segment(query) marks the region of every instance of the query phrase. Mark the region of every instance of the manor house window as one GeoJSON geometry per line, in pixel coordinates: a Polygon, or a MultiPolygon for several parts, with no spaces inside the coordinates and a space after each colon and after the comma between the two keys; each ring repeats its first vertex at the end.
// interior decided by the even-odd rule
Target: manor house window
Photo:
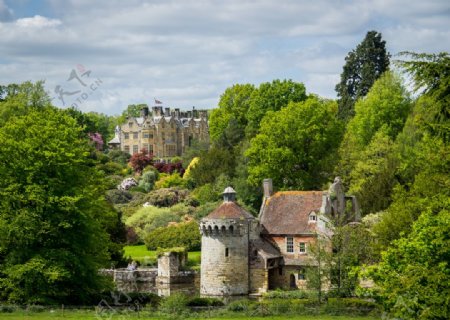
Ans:
{"type": "Polygon", "coordinates": [[[127,140],[129,139],[129,133],[125,132],[124,135],[124,139],[127,140]]]}
{"type": "Polygon", "coordinates": [[[133,135],[133,139],[138,139],[138,132],[134,132],[133,135]]]}
{"type": "Polygon", "coordinates": [[[124,146],[124,152],[128,153],[129,155],[130,151],[130,147],[128,146],[124,146]]]}
{"type": "Polygon", "coordinates": [[[295,252],[294,251],[293,238],[291,237],[286,237],[286,252],[291,253],[295,252]]]}
{"type": "Polygon", "coordinates": [[[145,139],[149,138],[149,133],[145,132],[143,134],[143,138],[147,138],[145,139]]]}
{"type": "Polygon", "coordinates": [[[133,154],[138,153],[138,145],[133,145],[133,154]]]}
{"type": "Polygon", "coordinates": [[[299,245],[299,252],[302,253],[306,253],[306,243],[302,242],[300,242],[299,245]]]}

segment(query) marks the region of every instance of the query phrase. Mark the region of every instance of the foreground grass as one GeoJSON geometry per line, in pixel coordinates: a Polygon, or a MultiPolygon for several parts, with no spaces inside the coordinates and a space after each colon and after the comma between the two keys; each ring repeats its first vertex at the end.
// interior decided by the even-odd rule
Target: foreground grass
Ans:
{"type": "MultiPolygon", "coordinates": [[[[154,313],[144,311],[139,313],[134,312],[112,313],[103,313],[92,310],[78,310],[64,311],[64,313],[60,310],[51,310],[37,313],[31,313],[23,311],[18,311],[11,313],[0,313],[0,319],[11,320],[22,320],[26,319],[35,320],[48,319],[57,320],[74,319],[78,320],[107,319],[116,320],[153,319],[167,319],[167,316],[156,317],[154,313]]],[[[378,318],[358,316],[356,317],[342,316],[329,316],[325,315],[313,316],[295,316],[289,315],[288,319],[301,320],[374,320],[378,318]]],[[[203,314],[192,314],[192,319],[198,318],[215,320],[236,319],[248,319],[249,317],[242,314],[231,314],[220,317],[208,317],[203,314]]],[[[258,320],[279,320],[286,319],[286,316],[267,316],[265,317],[251,317],[251,319],[258,320]]]]}
{"type": "MultiPolygon", "coordinates": [[[[139,245],[135,246],[124,246],[124,255],[126,258],[131,257],[131,259],[137,261],[142,265],[156,265],[157,259],[156,255],[156,251],[148,251],[145,245],[139,245]]],[[[201,251],[188,252],[188,266],[194,267],[200,265],[201,251]]]]}

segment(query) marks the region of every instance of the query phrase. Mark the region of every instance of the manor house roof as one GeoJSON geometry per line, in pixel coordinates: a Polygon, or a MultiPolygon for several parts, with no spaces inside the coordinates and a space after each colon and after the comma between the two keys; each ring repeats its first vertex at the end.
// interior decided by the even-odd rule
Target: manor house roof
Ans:
{"type": "Polygon", "coordinates": [[[319,215],[322,202],[323,191],[285,191],[283,192],[278,192],[266,199],[264,205],[260,218],[261,223],[263,227],[263,234],[284,235],[310,234],[314,233],[316,227],[316,223],[309,223],[309,216],[312,211],[319,215]]]}
{"type": "Polygon", "coordinates": [[[242,208],[237,204],[234,202],[230,201],[228,202],[224,202],[207,216],[203,219],[255,219],[252,215],[242,208]]]}

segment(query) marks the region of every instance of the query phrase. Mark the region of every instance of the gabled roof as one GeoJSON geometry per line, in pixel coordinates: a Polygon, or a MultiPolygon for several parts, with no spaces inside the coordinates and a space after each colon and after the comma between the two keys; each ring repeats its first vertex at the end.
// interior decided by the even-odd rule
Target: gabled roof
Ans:
{"type": "Polygon", "coordinates": [[[314,233],[316,227],[316,223],[309,223],[309,215],[312,211],[319,213],[322,203],[323,191],[286,191],[284,192],[278,192],[265,200],[264,207],[260,217],[260,220],[263,227],[263,234],[295,235],[298,234],[309,234],[314,233]]]}
{"type": "Polygon", "coordinates": [[[249,213],[234,202],[229,201],[231,202],[224,202],[207,216],[203,219],[254,219],[254,217],[249,213]]]}

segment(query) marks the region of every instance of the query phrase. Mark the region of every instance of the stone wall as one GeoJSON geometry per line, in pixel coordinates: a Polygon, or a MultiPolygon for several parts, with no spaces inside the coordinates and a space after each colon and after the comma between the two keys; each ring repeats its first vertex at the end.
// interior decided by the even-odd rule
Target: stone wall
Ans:
{"type": "Polygon", "coordinates": [[[267,292],[269,284],[268,281],[269,281],[268,276],[268,271],[262,268],[250,268],[250,293],[257,294],[261,294],[267,292]]]}
{"type": "MultiPolygon", "coordinates": [[[[210,234],[203,234],[202,238],[201,277],[200,293],[206,295],[244,295],[249,293],[249,270],[248,249],[249,245],[248,236],[248,225],[246,221],[237,220],[232,224],[238,224],[240,228],[234,228],[233,234],[229,234],[229,230],[223,233],[219,232],[210,234]]],[[[227,218],[224,222],[230,223],[227,218]]],[[[221,230],[221,226],[219,226],[218,230],[221,230]]]]}

